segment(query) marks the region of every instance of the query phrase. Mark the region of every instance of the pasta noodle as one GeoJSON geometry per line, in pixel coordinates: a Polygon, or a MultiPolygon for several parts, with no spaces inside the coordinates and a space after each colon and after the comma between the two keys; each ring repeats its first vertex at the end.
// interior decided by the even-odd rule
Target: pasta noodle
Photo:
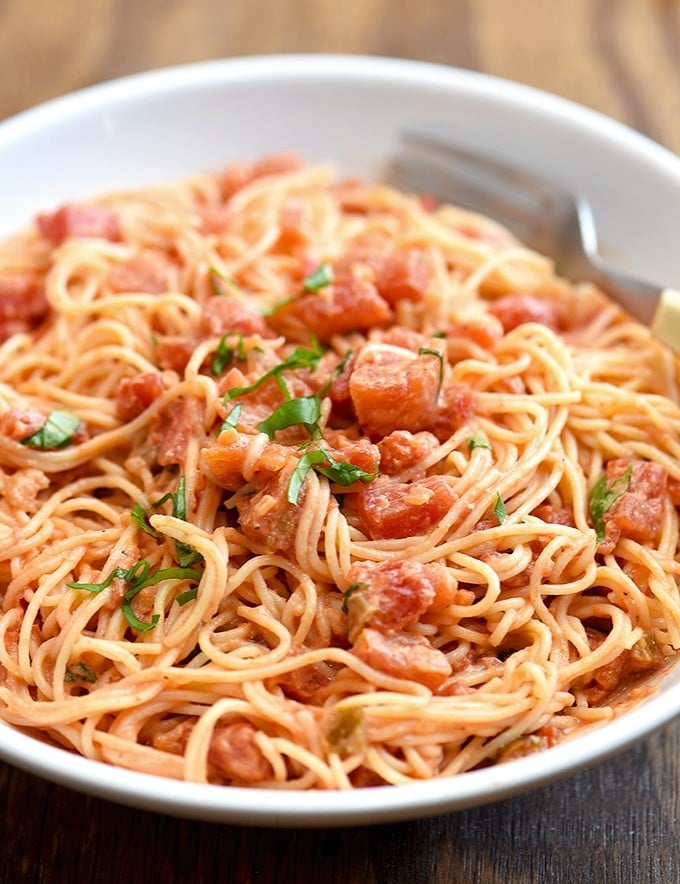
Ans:
{"type": "Polygon", "coordinates": [[[192,781],[291,789],[343,789],[448,776],[539,751],[611,719],[645,697],[680,646],[678,511],[680,500],[680,414],[676,358],[591,285],[561,280],[549,259],[529,250],[490,219],[374,184],[337,180],[329,166],[307,168],[286,155],[232,166],[223,172],[61,207],[0,248],[0,718],[89,758],[159,775],[192,781]]]}

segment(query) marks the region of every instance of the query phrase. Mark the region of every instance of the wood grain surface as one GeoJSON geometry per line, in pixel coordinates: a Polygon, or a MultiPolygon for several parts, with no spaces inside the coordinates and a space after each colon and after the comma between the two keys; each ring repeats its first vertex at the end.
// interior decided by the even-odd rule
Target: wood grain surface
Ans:
{"type": "MultiPolygon", "coordinates": [[[[182,820],[122,807],[61,788],[0,764],[0,883],[45,882],[238,882],[339,882],[425,884],[436,882],[612,884],[680,881],[680,723],[676,723],[615,758],[565,780],[502,802],[431,819],[370,827],[323,830],[263,830],[182,820]]],[[[639,130],[674,151],[680,153],[680,2],[671,0],[221,0],[0,0],[0,119],[59,94],[116,76],[167,65],[218,57],[279,52],[332,52],[378,54],[424,59],[484,71],[546,89],[596,109],[639,130]]]]}

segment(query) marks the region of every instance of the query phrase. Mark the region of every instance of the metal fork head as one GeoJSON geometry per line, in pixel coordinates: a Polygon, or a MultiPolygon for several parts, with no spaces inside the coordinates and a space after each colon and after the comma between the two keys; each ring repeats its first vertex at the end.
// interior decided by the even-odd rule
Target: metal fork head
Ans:
{"type": "Polygon", "coordinates": [[[464,207],[492,218],[513,232],[523,244],[553,259],[557,272],[573,280],[589,280],[597,284],[633,316],[645,323],[652,321],[660,296],[660,286],[633,277],[607,264],[599,253],[594,219],[588,201],[582,196],[576,196],[532,173],[515,168],[499,160],[453,145],[444,137],[417,130],[407,130],[403,133],[399,150],[392,158],[386,170],[387,181],[402,190],[423,195],[464,207]]]}
{"type": "MultiPolygon", "coordinates": [[[[554,259],[561,272],[571,274],[583,271],[585,258],[581,221],[589,222],[590,214],[586,203],[579,204],[571,194],[531,173],[517,169],[487,155],[481,156],[435,135],[415,130],[404,130],[397,153],[390,160],[386,172],[388,182],[403,190],[433,197],[439,202],[448,202],[487,216],[511,230],[523,244],[554,259]]],[[[594,226],[591,222],[589,233],[594,248],[594,226]]]]}

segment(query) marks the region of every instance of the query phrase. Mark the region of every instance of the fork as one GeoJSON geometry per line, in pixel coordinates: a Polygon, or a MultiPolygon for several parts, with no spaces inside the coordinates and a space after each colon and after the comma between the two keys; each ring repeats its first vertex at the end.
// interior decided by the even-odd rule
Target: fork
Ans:
{"type": "Polygon", "coordinates": [[[598,286],[635,318],[650,326],[656,338],[680,353],[680,291],[657,286],[639,279],[606,264],[599,252],[593,212],[586,198],[572,193],[537,175],[453,144],[442,137],[409,128],[403,132],[398,151],[391,157],[386,171],[388,181],[402,190],[430,195],[488,216],[508,228],[528,247],[553,258],[559,273],[575,281],[589,280],[598,286]]]}

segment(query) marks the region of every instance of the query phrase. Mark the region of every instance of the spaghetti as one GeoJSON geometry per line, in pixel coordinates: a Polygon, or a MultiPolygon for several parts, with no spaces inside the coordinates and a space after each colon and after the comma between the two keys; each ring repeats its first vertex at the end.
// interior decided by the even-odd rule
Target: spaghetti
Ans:
{"type": "Polygon", "coordinates": [[[678,513],[680,498],[680,415],[675,358],[591,285],[573,285],[491,220],[375,185],[335,180],[332,170],[277,157],[166,186],[113,195],[87,205],[64,205],[0,248],[0,717],[85,756],[135,770],[192,781],[289,789],[341,789],[446,776],[538,751],[608,720],[651,692],[653,679],[680,648],[678,513]]]}

